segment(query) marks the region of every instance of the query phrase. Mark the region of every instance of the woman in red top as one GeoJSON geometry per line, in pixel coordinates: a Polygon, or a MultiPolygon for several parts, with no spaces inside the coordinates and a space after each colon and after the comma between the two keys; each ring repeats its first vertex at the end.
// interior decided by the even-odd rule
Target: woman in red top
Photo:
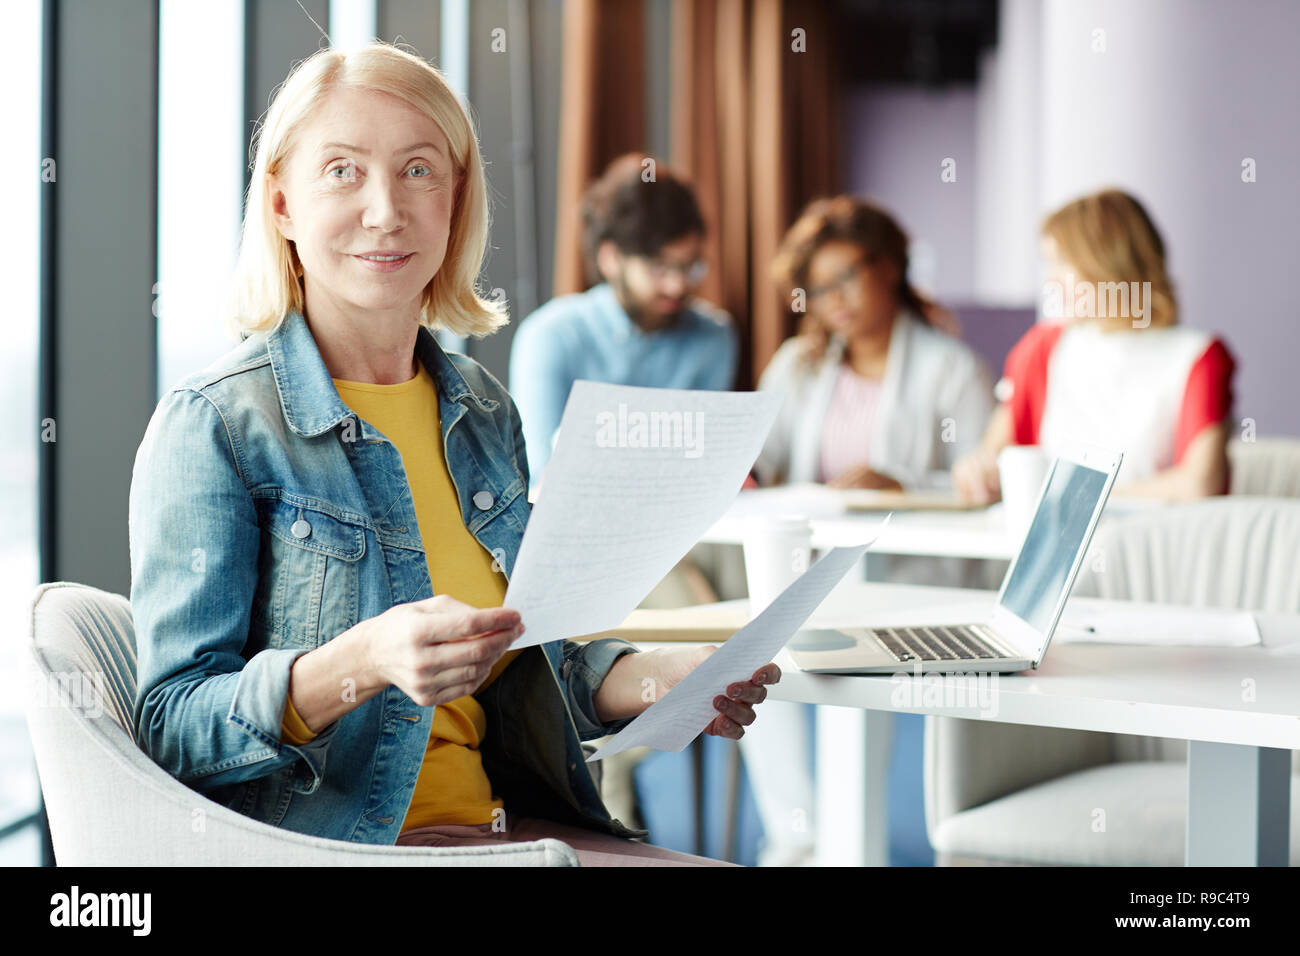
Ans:
{"type": "Polygon", "coordinates": [[[1164,243],[1143,207],[1130,194],[1109,189],[1072,202],[1050,215],[1043,225],[1043,251],[1047,269],[1043,306],[1046,319],[1029,330],[1009,353],[998,394],[1000,404],[991,419],[979,448],[955,463],[954,486],[963,500],[984,504],[1000,498],[997,457],[1003,446],[1040,445],[1049,456],[1079,440],[1123,452],[1124,460],[1116,485],[1116,494],[1186,500],[1228,491],[1227,444],[1234,360],[1218,337],[1177,324],[1177,302],[1166,270],[1164,243]]]}

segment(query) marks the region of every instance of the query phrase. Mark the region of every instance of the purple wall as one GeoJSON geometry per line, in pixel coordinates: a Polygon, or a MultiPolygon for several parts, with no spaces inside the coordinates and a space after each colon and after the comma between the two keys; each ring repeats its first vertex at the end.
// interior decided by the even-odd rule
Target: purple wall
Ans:
{"type": "MultiPolygon", "coordinates": [[[[914,267],[916,283],[959,312],[967,338],[998,370],[1012,329],[1020,327],[1026,312],[964,307],[990,304],[975,293],[989,283],[974,252],[988,224],[976,219],[988,207],[975,151],[982,136],[1018,136],[1026,142],[998,142],[989,155],[1031,156],[1039,182],[1032,184],[1039,216],[1080,194],[1113,185],[1131,191],[1145,203],[1165,237],[1184,324],[1221,335],[1237,359],[1235,418],[1252,418],[1260,435],[1300,435],[1300,309],[1294,288],[1299,250],[1300,192],[1292,161],[1300,152],[1300,67],[1296,66],[1295,38],[1300,35],[1300,3],[1262,0],[1245,7],[1223,0],[1049,0],[1029,11],[1042,20],[1031,29],[1040,42],[997,51],[1000,56],[1033,51],[1032,62],[1003,64],[1002,82],[1039,83],[1038,123],[990,131],[981,127],[980,93],[970,88],[934,92],[898,87],[851,90],[845,101],[846,188],[890,208],[921,250],[914,267]],[[940,182],[940,164],[945,156],[957,159],[957,182],[940,182]],[[1242,182],[1241,163],[1248,156],[1256,162],[1256,182],[1242,182]],[[1098,29],[1105,30],[1105,50],[1093,49],[1098,29]]],[[[1035,296],[1027,292],[1022,305],[1032,308],[1035,296]]]]}
{"type": "Polygon", "coordinates": [[[1294,166],[1300,151],[1300,75],[1295,43],[1300,34],[1300,5],[1290,0],[1257,0],[1246,5],[1219,0],[1088,0],[1051,0],[1043,7],[1042,90],[1044,110],[1040,159],[1044,205],[1049,208],[1109,184],[1130,190],[1144,202],[1166,239],[1170,269],[1186,325],[1222,335],[1237,358],[1236,418],[1254,418],[1259,435],[1300,435],[1300,383],[1295,361],[1300,352],[1300,319],[1296,291],[1300,191],[1294,166]],[[1256,162],[1256,182],[1242,181],[1242,161],[1249,157],[1256,162]],[[1096,51],[1090,38],[1104,29],[1105,49],[1096,51]]]}
{"type": "Polygon", "coordinates": [[[922,289],[947,303],[969,300],[973,288],[975,109],[975,92],[969,88],[933,92],[901,87],[850,90],[845,99],[846,122],[845,153],[846,186],[851,193],[872,199],[890,211],[912,239],[913,281],[922,289]],[[941,166],[945,158],[955,159],[956,181],[941,182],[941,166]]]}
{"type": "Polygon", "coordinates": [[[984,358],[995,378],[1000,374],[1006,353],[1035,320],[1034,308],[1003,308],[966,304],[974,301],[976,97],[973,89],[957,89],[935,92],[896,87],[850,90],[845,105],[848,118],[845,165],[849,192],[875,200],[892,213],[912,239],[912,281],[957,313],[964,339],[984,358]],[[944,182],[940,176],[942,160],[951,157],[956,161],[956,182],[944,182]]]}
{"type": "Polygon", "coordinates": [[[1001,376],[1004,361],[1009,350],[1029,329],[1036,320],[1035,310],[1031,308],[1019,309],[957,305],[953,307],[962,328],[962,338],[985,360],[995,380],[1001,376]]]}

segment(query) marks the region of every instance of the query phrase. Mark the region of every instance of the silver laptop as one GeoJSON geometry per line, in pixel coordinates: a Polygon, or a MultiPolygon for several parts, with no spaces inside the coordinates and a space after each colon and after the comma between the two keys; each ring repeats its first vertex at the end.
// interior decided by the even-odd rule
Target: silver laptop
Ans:
{"type": "Polygon", "coordinates": [[[1037,667],[1043,658],[1088,547],[1122,460],[1122,454],[1082,447],[1056,458],[1046,478],[1026,535],[1003,580],[995,608],[985,622],[956,625],[924,624],[840,630],[806,629],[796,634],[787,647],[797,667],[809,672],[855,674],[910,672],[1013,672],[1037,667]]]}

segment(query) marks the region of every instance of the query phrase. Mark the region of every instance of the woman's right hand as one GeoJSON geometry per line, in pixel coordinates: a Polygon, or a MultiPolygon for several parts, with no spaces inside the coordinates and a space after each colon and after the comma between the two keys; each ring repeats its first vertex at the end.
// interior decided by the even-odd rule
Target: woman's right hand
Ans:
{"type": "Polygon", "coordinates": [[[954,489],[958,497],[964,504],[988,505],[999,500],[1001,496],[999,475],[996,455],[984,449],[979,449],[959,459],[954,465],[952,471],[954,489]]]}
{"type": "Polygon", "coordinates": [[[395,685],[420,706],[437,706],[474,693],[513,640],[524,632],[518,611],[500,607],[477,609],[445,594],[426,599],[396,605],[369,621],[366,656],[373,674],[383,683],[395,685]]]}

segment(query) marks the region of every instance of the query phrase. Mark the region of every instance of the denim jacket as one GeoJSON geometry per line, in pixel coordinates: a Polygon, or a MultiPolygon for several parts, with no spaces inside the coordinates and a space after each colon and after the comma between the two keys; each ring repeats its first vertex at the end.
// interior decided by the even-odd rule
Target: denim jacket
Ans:
{"type": "MultiPolygon", "coordinates": [[[[175,778],[229,808],[277,827],[344,841],[392,845],[399,835],[426,749],[434,712],[392,685],[335,721],[305,746],[280,741],[280,730],[293,660],[394,605],[433,596],[425,554],[400,454],[391,442],[341,401],[305,319],[294,310],[272,332],[254,334],[211,365],[179,382],[159,401],[137,453],[130,493],[131,602],[138,648],[138,686],[133,716],[139,745],[175,778]]],[[[629,721],[601,724],[592,697],[617,657],[637,649],[619,640],[582,644],[566,641],[526,648],[479,697],[489,728],[480,749],[489,779],[509,814],[544,817],[625,837],[645,836],[610,818],[580,743],[616,731],[629,721]]],[[[428,329],[418,329],[417,354],[437,383],[444,451],[466,527],[509,575],[530,514],[527,461],[518,410],[500,382],[468,356],[444,352],[428,329]]]]}

